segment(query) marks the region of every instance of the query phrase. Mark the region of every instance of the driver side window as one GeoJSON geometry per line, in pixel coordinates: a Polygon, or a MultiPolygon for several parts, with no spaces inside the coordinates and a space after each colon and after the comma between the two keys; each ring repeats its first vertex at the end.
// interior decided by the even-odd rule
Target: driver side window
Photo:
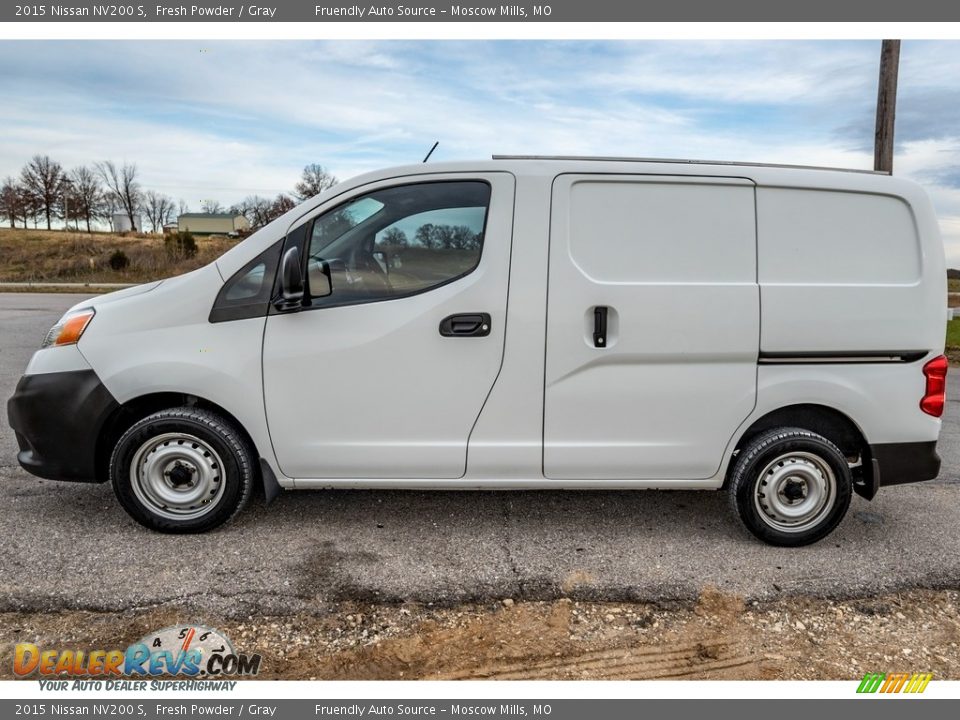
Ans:
{"type": "Polygon", "coordinates": [[[312,305],[341,305],[397,298],[425,291],[460,278],[472,271],[479,263],[490,196],[489,184],[479,181],[444,181],[414,184],[378,190],[350,201],[319,216],[311,226],[307,263],[307,276],[312,305]]]}

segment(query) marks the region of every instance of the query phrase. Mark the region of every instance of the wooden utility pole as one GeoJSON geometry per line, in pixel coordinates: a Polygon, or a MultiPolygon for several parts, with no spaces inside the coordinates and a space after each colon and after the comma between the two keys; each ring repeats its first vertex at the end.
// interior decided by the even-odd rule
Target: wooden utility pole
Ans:
{"type": "Polygon", "coordinates": [[[875,133],[875,151],[874,170],[892,173],[897,85],[901,40],[883,40],[881,51],[875,133]]]}

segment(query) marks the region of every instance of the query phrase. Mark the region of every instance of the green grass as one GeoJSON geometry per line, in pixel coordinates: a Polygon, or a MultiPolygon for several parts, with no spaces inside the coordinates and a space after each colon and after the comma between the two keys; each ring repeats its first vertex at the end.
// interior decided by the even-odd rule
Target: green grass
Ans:
{"type": "Polygon", "coordinates": [[[960,318],[954,320],[948,321],[946,332],[946,355],[952,364],[960,364],[960,318]]]}
{"type": "Polygon", "coordinates": [[[949,348],[960,349],[960,318],[949,321],[947,324],[946,345],[949,348]]]}

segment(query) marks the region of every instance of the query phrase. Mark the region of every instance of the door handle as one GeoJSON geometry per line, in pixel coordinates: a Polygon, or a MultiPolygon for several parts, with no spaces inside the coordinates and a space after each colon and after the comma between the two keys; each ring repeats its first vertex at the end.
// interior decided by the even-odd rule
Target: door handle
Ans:
{"type": "Polygon", "coordinates": [[[484,337],[490,335],[491,323],[491,316],[487,313],[466,313],[451,315],[442,320],[439,327],[440,335],[446,337],[484,337]]]}
{"type": "Polygon", "coordinates": [[[593,335],[594,347],[599,348],[605,348],[607,340],[607,325],[608,307],[604,306],[596,306],[594,309],[594,330],[593,335]]]}

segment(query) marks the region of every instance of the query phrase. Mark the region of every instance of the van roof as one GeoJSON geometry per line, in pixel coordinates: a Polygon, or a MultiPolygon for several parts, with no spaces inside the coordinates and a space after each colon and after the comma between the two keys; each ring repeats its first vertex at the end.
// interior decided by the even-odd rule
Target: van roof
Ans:
{"type": "Polygon", "coordinates": [[[890,175],[885,171],[807,165],[730,161],[642,157],[586,156],[558,155],[554,156],[544,155],[510,155],[494,154],[491,159],[500,160],[519,161],[523,160],[538,161],[593,161],[616,162],[659,163],[697,165],[709,165],[743,167],[777,168],[815,170],[857,173],[873,175],[890,175]]]}

